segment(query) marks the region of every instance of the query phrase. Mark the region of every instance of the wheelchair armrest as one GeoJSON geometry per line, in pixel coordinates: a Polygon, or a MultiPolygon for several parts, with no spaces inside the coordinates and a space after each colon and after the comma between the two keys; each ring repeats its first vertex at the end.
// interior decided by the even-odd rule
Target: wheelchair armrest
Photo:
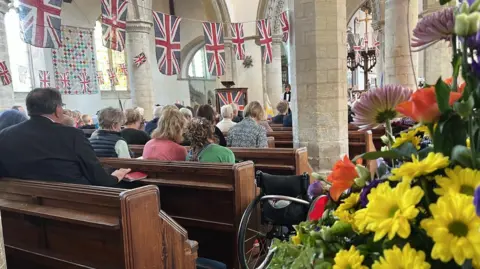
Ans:
{"type": "Polygon", "coordinates": [[[310,205],[310,202],[300,199],[292,197],[279,195],[266,195],[259,198],[262,200],[269,200],[273,199],[278,200],[284,200],[293,202],[305,205],[310,205]]]}

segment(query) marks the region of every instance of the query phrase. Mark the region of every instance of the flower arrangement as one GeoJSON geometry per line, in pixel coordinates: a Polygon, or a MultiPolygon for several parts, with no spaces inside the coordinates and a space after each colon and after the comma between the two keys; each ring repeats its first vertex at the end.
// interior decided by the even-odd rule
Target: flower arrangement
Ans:
{"type": "MultiPolygon", "coordinates": [[[[478,55],[480,51],[480,0],[465,0],[457,7],[448,7],[421,20],[414,31],[412,47],[424,47],[442,40],[452,42],[452,78],[444,81],[441,77],[435,84],[413,91],[394,84],[371,90],[360,98],[353,106],[354,122],[363,130],[385,125],[386,133],[382,140],[385,144],[381,151],[365,153],[351,160],[346,156],[335,164],[330,175],[325,178],[313,173],[317,181],[309,187],[309,194],[321,197],[306,221],[295,226],[296,234],[287,241],[274,241],[275,252],[268,268],[310,268],[357,269],[410,268],[414,269],[443,268],[480,268],[480,129],[480,67],[478,55]],[[392,130],[392,122],[401,117],[408,117],[417,122],[415,126],[395,136],[392,130]],[[377,160],[377,171],[373,174],[360,164],[362,160],[377,160]],[[466,82],[459,83],[459,76],[466,82]]],[[[450,0],[441,0],[441,4],[447,4],[450,0]]]]}

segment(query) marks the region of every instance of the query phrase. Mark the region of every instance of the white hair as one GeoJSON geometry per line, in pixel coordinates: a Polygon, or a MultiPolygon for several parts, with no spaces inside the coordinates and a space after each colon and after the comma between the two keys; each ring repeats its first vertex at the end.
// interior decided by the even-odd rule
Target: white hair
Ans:
{"type": "Polygon", "coordinates": [[[236,111],[238,111],[238,107],[237,104],[233,103],[230,104],[230,105],[233,111],[233,113],[236,111]]]}
{"type": "Polygon", "coordinates": [[[136,107],[135,110],[139,112],[142,117],[143,117],[144,113],[145,109],[144,111],[144,108],[140,107],[136,107]]]}
{"type": "Polygon", "coordinates": [[[179,111],[187,118],[192,118],[193,116],[193,115],[190,109],[183,107],[185,108],[181,108],[179,111]]]}
{"type": "Polygon", "coordinates": [[[162,114],[163,106],[156,106],[154,109],[154,118],[160,118],[161,114],[162,114]]]}
{"type": "Polygon", "coordinates": [[[225,105],[221,107],[221,115],[223,118],[227,118],[231,119],[233,116],[233,110],[232,105],[225,105]]]}

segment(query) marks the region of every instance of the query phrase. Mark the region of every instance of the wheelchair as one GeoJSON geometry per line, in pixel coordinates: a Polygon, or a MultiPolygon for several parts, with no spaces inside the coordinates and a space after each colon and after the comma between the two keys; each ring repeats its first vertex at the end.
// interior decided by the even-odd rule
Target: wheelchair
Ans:
{"type": "Polygon", "coordinates": [[[258,171],[255,178],[255,184],[260,190],[260,194],[249,204],[242,217],[238,231],[237,242],[237,249],[238,257],[241,269],[265,268],[268,264],[275,250],[270,247],[274,239],[285,240],[289,240],[290,236],[296,234],[293,226],[307,219],[308,214],[311,202],[307,194],[309,183],[309,178],[308,174],[288,176],[282,175],[272,175],[258,171]]]}

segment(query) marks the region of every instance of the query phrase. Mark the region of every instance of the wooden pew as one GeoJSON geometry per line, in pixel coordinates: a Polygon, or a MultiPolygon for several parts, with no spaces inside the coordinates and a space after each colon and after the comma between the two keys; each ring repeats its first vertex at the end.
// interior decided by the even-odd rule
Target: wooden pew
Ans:
{"type": "MultiPolygon", "coordinates": [[[[233,152],[237,161],[254,161],[256,171],[260,170],[264,172],[279,175],[300,175],[304,173],[312,174],[312,170],[308,161],[308,153],[306,148],[291,149],[283,148],[274,148],[276,149],[268,148],[230,148],[233,152]]],[[[144,145],[130,145],[129,147],[131,151],[135,153],[136,156],[142,156],[144,145]]]]}
{"type": "MultiPolygon", "coordinates": [[[[348,131],[349,151],[349,155],[351,159],[352,159],[358,155],[368,152],[376,151],[375,144],[374,146],[372,132],[370,131],[348,131]]],[[[363,164],[367,166],[373,175],[376,170],[376,160],[368,161],[363,160],[363,164]]]]}
{"type": "Polygon", "coordinates": [[[275,141],[275,147],[278,148],[293,148],[293,135],[292,131],[275,131],[273,132],[267,132],[267,136],[270,137],[274,137],[275,141]]]}
{"type": "Polygon", "coordinates": [[[199,251],[199,256],[224,262],[228,268],[238,268],[237,259],[237,247],[236,240],[239,224],[242,216],[249,203],[255,198],[256,187],[254,181],[254,166],[252,162],[245,162],[237,164],[217,164],[190,162],[167,162],[148,160],[105,158],[100,160],[104,167],[119,168],[130,168],[134,171],[141,171],[148,174],[148,178],[140,181],[139,183],[156,185],[160,189],[162,209],[180,224],[187,229],[190,238],[198,242],[201,247],[199,251]]]}
{"type": "Polygon", "coordinates": [[[87,138],[90,138],[93,133],[94,131],[95,133],[96,129],[82,129],[82,130],[87,138]]]}
{"type": "Polygon", "coordinates": [[[0,182],[0,206],[8,268],[13,269],[65,269],[69,268],[76,269],[98,268],[105,269],[141,269],[152,268],[159,269],[184,268],[191,269],[195,268],[198,244],[187,239],[187,232],[163,212],[160,211],[159,190],[154,186],[146,186],[131,190],[48,182],[20,180],[2,178],[0,182]]]}
{"type": "MultiPolygon", "coordinates": [[[[375,148],[379,149],[384,145],[381,139],[382,136],[386,134],[385,129],[383,126],[375,129],[373,129],[371,130],[373,143],[375,147],[375,148]]],[[[359,129],[357,126],[351,123],[348,126],[349,131],[358,131],[359,129]]]]}
{"type": "Polygon", "coordinates": [[[292,127],[284,127],[282,126],[278,127],[274,126],[272,127],[271,125],[272,130],[275,131],[290,131],[290,132],[292,131],[292,127]]]}

